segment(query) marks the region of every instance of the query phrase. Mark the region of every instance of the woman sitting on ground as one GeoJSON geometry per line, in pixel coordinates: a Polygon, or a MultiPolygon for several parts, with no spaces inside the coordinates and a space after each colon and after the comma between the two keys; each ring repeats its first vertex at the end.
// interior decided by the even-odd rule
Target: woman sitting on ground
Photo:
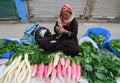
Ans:
{"type": "Polygon", "coordinates": [[[45,53],[51,53],[61,51],[67,55],[75,56],[78,55],[79,51],[79,47],[77,38],[78,30],[78,23],[76,19],[75,20],[73,10],[71,6],[67,4],[65,4],[61,9],[59,17],[56,22],[54,29],[55,34],[49,36],[41,37],[43,38],[38,38],[37,41],[40,47],[43,48],[45,53]]]}

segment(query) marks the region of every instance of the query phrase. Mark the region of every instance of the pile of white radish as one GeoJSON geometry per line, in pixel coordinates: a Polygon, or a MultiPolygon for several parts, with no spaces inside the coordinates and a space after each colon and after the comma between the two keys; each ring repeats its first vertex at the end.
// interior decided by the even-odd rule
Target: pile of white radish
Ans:
{"type": "Polygon", "coordinates": [[[1,75],[0,76],[0,83],[21,83],[25,81],[25,83],[30,83],[31,81],[31,69],[30,64],[28,60],[28,55],[29,54],[25,53],[23,61],[22,59],[22,55],[21,55],[14,59],[14,60],[9,66],[5,67],[5,69],[1,75]]]}
{"type": "Polygon", "coordinates": [[[74,63],[76,62],[71,62],[70,59],[66,58],[66,59],[62,57],[59,56],[59,53],[56,53],[54,56],[54,61],[49,63],[50,64],[46,65],[43,63],[42,63],[38,65],[37,64],[33,65],[32,70],[32,77],[38,76],[37,77],[40,81],[42,77],[45,79],[46,83],[55,83],[55,79],[58,78],[59,78],[60,81],[61,79],[61,83],[70,83],[71,78],[74,82],[75,83],[79,82],[79,81],[81,77],[81,68],[80,64],[74,63]],[[49,79],[50,76],[50,82],[49,82],[48,78],[49,79]]]}

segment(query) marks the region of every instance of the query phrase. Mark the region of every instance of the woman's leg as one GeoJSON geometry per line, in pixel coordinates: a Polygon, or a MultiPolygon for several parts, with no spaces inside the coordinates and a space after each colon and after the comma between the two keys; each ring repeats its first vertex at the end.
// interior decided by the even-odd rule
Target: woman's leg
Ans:
{"type": "Polygon", "coordinates": [[[75,42],[77,41],[71,40],[65,40],[60,42],[59,42],[56,48],[59,50],[63,51],[66,55],[68,55],[75,56],[79,54],[79,45],[75,42]]]}

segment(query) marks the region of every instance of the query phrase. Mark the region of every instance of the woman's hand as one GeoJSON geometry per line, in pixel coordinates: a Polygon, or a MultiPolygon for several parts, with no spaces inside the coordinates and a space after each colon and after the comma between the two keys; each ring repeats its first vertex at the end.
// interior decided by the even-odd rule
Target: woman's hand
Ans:
{"type": "Polygon", "coordinates": [[[67,34],[68,34],[68,30],[67,30],[62,27],[55,26],[57,27],[55,28],[58,33],[67,34]]]}
{"type": "Polygon", "coordinates": [[[62,27],[61,27],[59,31],[59,33],[66,34],[68,34],[68,30],[67,30],[62,27]]]}

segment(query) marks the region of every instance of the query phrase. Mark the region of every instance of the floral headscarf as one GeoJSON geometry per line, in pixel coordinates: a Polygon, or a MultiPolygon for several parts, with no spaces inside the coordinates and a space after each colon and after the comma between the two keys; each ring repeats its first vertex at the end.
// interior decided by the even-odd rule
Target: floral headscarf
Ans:
{"type": "Polygon", "coordinates": [[[64,9],[71,13],[71,15],[70,19],[66,20],[62,18],[61,12],[60,13],[58,20],[58,25],[61,26],[69,26],[70,22],[72,21],[74,17],[73,10],[71,6],[67,4],[63,5],[63,7],[61,9],[62,12],[63,8],[64,9]]]}

